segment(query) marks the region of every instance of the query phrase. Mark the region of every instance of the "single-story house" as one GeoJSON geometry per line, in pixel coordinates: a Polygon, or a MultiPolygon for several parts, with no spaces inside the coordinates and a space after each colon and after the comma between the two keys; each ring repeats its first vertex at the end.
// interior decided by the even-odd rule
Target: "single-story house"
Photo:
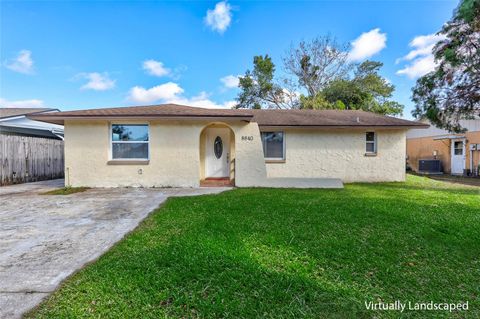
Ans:
{"type": "Polygon", "coordinates": [[[32,115],[32,119],[63,125],[65,129],[65,176],[67,185],[76,186],[105,187],[128,186],[159,187],[197,187],[211,181],[227,181],[233,185],[241,187],[314,187],[307,182],[316,179],[335,179],[345,182],[405,181],[406,133],[408,129],[428,127],[424,124],[362,111],[346,110],[272,110],[210,109],[170,104],[160,105],[96,109],[32,115]]]}
{"type": "MultiPolygon", "coordinates": [[[[408,163],[412,170],[419,172],[425,171],[418,165],[423,161],[438,160],[441,165],[440,169],[445,173],[454,175],[469,174],[473,173],[478,175],[480,160],[480,118],[468,120],[461,120],[459,124],[467,130],[465,133],[457,134],[452,134],[445,130],[432,126],[427,129],[414,129],[407,132],[407,149],[408,163]]],[[[424,124],[429,124],[426,120],[424,124]]]]}

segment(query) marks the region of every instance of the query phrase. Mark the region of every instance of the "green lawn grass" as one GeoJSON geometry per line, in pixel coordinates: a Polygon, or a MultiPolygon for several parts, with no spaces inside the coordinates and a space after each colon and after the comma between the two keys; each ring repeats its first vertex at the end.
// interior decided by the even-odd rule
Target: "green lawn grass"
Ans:
{"type": "Polygon", "coordinates": [[[460,302],[469,301],[469,311],[461,313],[429,312],[407,312],[406,317],[480,317],[480,188],[460,186],[409,175],[406,183],[350,184],[341,190],[238,189],[220,194],[195,197],[172,198],[143,222],[141,226],[102,257],[67,280],[60,289],[27,316],[38,318],[181,318],[256,318],[344,318],[399,317],[399,312],[370,312],[365,310],[364,301],[460,302]]]}
{"type": "Polygon", "coordinates": [[[40,193],[40,195],[68,195],[80,192],[83,192],[89,189],[88,187],[65,187],[57,189],[56,189],[49,191],[40,193]]]}

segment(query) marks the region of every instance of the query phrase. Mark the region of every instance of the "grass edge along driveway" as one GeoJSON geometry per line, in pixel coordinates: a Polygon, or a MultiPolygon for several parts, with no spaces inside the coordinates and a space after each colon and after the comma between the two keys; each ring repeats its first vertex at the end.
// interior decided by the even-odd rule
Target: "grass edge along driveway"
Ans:
{"type": "Polygon", "coordinates": [[[88,317],[124,318],[195,317],[250,318],[254,317],[291,318],[399,317],[396,311],[369,312],[365,308],[365,302],[409,302],[469,302],[469,311],[461,313],[407,311],[406,315],[413,317],[480,317],[480,188],[460,186],[409,175],[406,183],[351,184],[340,190],[258,189],[238,189],[220,194],[195,197],[173,198],[152,214],[133,232],[93,264],[89,265],[67,280],[62,287],[26,316],[35,318],[88,317]]]}

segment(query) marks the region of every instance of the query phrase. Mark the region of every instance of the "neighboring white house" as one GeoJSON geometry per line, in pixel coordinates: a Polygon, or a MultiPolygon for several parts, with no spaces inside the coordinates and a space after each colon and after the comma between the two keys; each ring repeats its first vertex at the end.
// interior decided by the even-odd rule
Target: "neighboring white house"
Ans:
{"type": "Polygon", "coordinates": [[[0,108],[0,134],[4,134],[26,136],[41,137],[46,138],[59,139],[63,140],[63,126],[61,125],[37,121],[27,118],[26,115],[31,114],[41,114],[45,113],[58,112],[58,109],[46,108],[0,108]]]}
{"type": "Polygon", "coordinates": [[[133,186],[156,187],[195,187],[217,183],[248,187],[325,187],[341,185],[340,181],[355,182],[403,181],[405,177],[406,133],[408,129],[429,127],[424,124],[361,111],[319,110],[252,110],[208,109],[168,104],[163,105],[84,110],[30,115],[33,119],[65,126],[65,176],[67,185],[98,187],[133,186]]]}
{"type": "Polygon", "coordinates": [[[36,121],[26,117],[29,114],[50,114],[58,111],[57,109],[45,108],[0,108],[0,185],[4,185],[36,181],[50,179],[63,178],[64,170],[63,126],[61,125],[36,121]]]}

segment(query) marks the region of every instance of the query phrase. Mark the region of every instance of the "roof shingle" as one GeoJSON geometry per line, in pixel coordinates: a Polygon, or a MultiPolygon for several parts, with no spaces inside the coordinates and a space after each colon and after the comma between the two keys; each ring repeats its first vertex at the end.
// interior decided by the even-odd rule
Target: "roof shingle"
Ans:
{"type": "Polygon", "coordinates": [[[60,118],[89,117],[119,117],[117,116],[127,117],[131,116],[138,117],[177,117],[200,117],[204,116],[209,117],[228,117],[232,116],[235,117],[252,116],[251,112],[247,110],[219,109],[211,109],[172,104],[160,104],[162,105],[139,106],[123,107],[105,108],[81,110],[71,111],[67,111],[51,114],[51,116],[60,118]]]}
{"type": "Polygon", "coordinates": [[[2,107],[1,109],[0,107],[0,118],[5,118],[24,115],[42,112],[58,111],[57,109],[49,108],[6,108],[2,107]]]}
{"type": "Polygon", "coordinates": [[[426,127],[425,124],[357,110],[272,110],[222,109],[211,109],[172,104],[164,104],[162,105],[123,107],[70,111],[54,113],[29,115],[30,118],[53,123],[62,124],[65,119],[112,118],[221,118],[227,118],[252,121],[257,122],[259,126],[325,127],[364,127],[368,126],[397,127],[426,127]]]}
{"type": "Polygon", "coordinates": [[[359,110],[270,110],[252,110],[254,116],[253,121],[257,122],[259,126],[283,126],[314,127],[318,126],[331,127],[363,127],[386,126],[397,126],[402,127],[425,126],[424,123],[415,122],[359,110]]]}

